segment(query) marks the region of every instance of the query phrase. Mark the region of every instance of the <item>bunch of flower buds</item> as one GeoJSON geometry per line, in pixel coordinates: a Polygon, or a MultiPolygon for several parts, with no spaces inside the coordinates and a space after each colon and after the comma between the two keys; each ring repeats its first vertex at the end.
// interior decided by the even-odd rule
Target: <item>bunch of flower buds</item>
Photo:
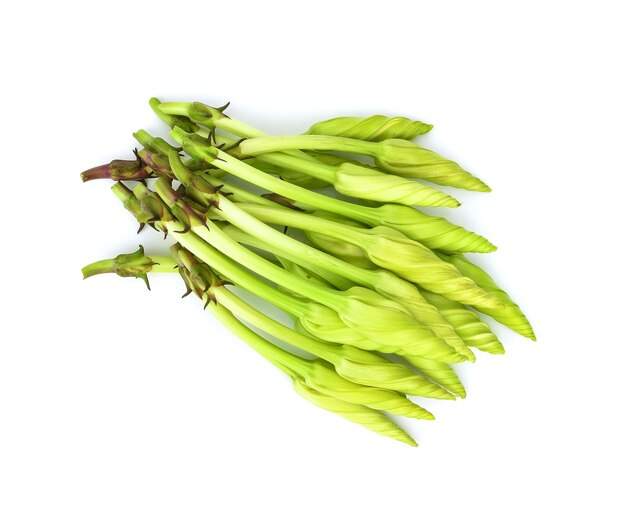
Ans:
{"type": "Polygon", "coordinates": [[[145,255],[143,249],[85,266],[83,277],[110,272],[148,280],[147,273],[179,273],[185,284],[223,324],[291,378],[295,390],[309,401],[379,433],[415,446],[416,442],[385,413],[430,420],[435,417],[407,396],[446,399],[465,397],[465,390],[452,365],[475,360],[474,349],[500,355],[504,348],[476,311],[487,315],[534,341],[533,329],[519,307],[482,269],[468,260],[462,253],[495,251],[495,247],[483,237],[441,218],[424,213],[415,207],[458,207],[460,202],[444,192],[414,179],[487,193],[489,187],[457,164],[410,141],[433,127],[401,117],[336,118],[314,124],[304,135],[272,137],[223,113],[227,107],[215,108],[197,103],[150,101],[152,110],[171,128],[169,134],[179,147],[141,130],[133,134],[142,147],[133,161],[116,160],[81,173],[84,181],[106,177],[115,181],[113,191],[142,226],[148,225],[175,240],[169,255],[145,255]],[[237,295],[242,289],[285,312],[293,320],[289,325],[276,320],[237,295]],[[268,340],[268,335],[285,343],[280,347],[268,340]]]}

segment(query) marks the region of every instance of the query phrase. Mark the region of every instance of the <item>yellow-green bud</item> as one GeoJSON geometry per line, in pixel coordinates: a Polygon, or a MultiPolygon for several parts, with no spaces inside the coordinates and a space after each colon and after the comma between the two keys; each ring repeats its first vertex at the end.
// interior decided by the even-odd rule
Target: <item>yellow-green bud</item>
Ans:
{"type": "Polygon", "coordinates": [[[352,197],[372,200],[383,203],[396,203],[411,206],[457,207],[461,204],[454,198],[439,190],[395,175],[382,173],[370,167],[348,163],[344,163],[336,168],[334,187],[339,193],[352,197]]]}
{"type": "Polygon", "coordinates": [[[330,411],[377,433],[408,444],[412,446],[417,446],[416,442],[403,430],[388,417],[381,412],[362,405],[350,403],[319,392],[311,388],[301,381],[293,380],[294,390],[301,396],[321,408],[330,411]]]}
{"type": "Polygon", "coordinates": [[[431,130],[432,125],[402,117],[388,117],[380,115],[374,115],[369,117],[339,117],[319,122],[310,127],[306,134],[338,136],[370,141],[381,141],[387,139],[412,139],[431,130]]]}
{"type": "Polygon", "coordinates": [[[456,162],[444,158],[432,151],[405,140],[397,139],[391,139],[379,142],[375,158],[378,167],[386,171],[401,176],[418,178],[442,185],[446,185],[475,191],[488,192],[492,190],[479,179],[459,166],[456,162]]]}

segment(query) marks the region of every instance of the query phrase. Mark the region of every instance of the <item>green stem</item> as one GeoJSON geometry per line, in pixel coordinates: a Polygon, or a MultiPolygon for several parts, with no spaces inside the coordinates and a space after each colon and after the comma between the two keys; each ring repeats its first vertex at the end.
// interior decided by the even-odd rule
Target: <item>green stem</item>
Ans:
{"type": "Polygon", "coordinates": [[[346,290],[355,285],[353,281],[345,278],[333,272],[330,272],[313,264],[291,256],[286,252],[280,248],[272,245],[230,224],[223,228],[224,232],[239,243],[256,248],[269,254],[285,259],[310,271],[329,283],[339,290],[346,290]]]}
{"type": "Polygon", "coordinates": [[[273,153],[269,154],[264,154],[257,156],[258,160],[286,169],[297,171],[332,184],[336,182],[336,177],[337,171],[335,166],[325,164],[319,161],[304,159],[287,154],[281,153],[273,153]]]}
{"type": "Polygon", "coordinates": [[[358,140],[343,137],[316,135],[298,135],[294,136],[274,136],[258,137],[246,140],[241,143],[239,147],[242,155],[251,156],[262,154],[292,150],[309,150],[332,151],[339,151],[376,156],[378,152],[379,145],[376,143],[358,140]]]}
{"type": "Polygon", "coordinates": [[[333,363],[337,362],[337,355],[328,344],[320,342],[297,332],[257,310],[225,287],[215,287],[213,291],[218,303],[223,305],[234,314],[261,330],[286,342],[300,349],[333,363]]]}
{"type": "Polygon", "coordinates": [[[223,187],[223,191],[232,194],[232,198],[234,201],[246,204],[251,204],[268,207],[269,208],[274,208],[282,212],[284,211],[288,211],[289,209],[280,205],[276,202],[231,184],[215,178],[211,175],[205,175],[206,180],[213,186],[223,187]]]}
{"type": "MultiPolygon", "coordinates": [[[[203,106],[211,116],[201,123],[206,126],[212,125],[239,137],[246,138],[267,137],[267,133],[257,129],[241,121],[226,116],[217,109],[207,106],[203,106]]],[[[186,102],[162,102],[158,104],[158,110],[165,114],[188,117],[193,104],[186,102]]]]}
{"type": "Polygon", "coordinates": [[[375,209],[354,204],[311,191],[284,181],[257,169],[239,160],[220,150],[210,149],[214,155],[208,156],[203,155],[203,150],[212,147],[188,140],[188,134],[181,130],[175,128],[170,133],[173,138],[183,145],[188,153],[197,158],[204,158],[217,167],[231,174],[260,187],[299,202],[321,209],[358,220],[370,224],[378,225],[375,209]]]}
{"type": "MultiPolygon", "coordinates": [[[[151,100],[162,113],[192,118],[194,114],[200,112],[202,119],[199,123],[209,128],[218,128],[241,138],[256,138],[268,136],[268,134],[239,120],[227,116],[220,110],[197,102],[193,103],[185,102],[162,102],[155,99],[151,100]]],[[[288,153],[302,159],[315,161],[316,159],[312,156],[300,151],[294,151],[288,153]]]]}
{"type": "MultiPolygon", "coordinates": [[[[225,219],[242,230],[263,240],[275,248],[276,252],[292,258],[296,263],[303,262],[305,267],[307,262],[338,274],[353,281],[374,289],[378,288],[382,276],[380,272],[359,267],[353,265],[288,236],[276,230],[240,208],[224,197],[219,197],[219,205],[220,215],[225,219]]],[[[290,212],[285,212],[286,216],[290,212]]]]}
{"type": "Polygon", "coordinates": [[[310,370],[310,365],[308,361],[274,345],[246,326],[240,321],[225,307],[219,304],[211,303],[209,308],[219,321],[231,331],[242,339],[252,348],[261,355],[280,369],[285,371],[285,367],[294,371],[301,376],[305,376],[310,370]]]}
{"type": "MultiPolygon", "coordinates": [[[[193,233],[221,252],[228,255],[233,259],[249,269],[282,286],[338,311],[346,307],[346,299],[333,290],[324,288],[309,282],[303,278],[293,275],[281,267],[274,264],[234,241],[223,232],[215,223],[207,219],[205,225],[195,225],[191,227],[193,233]]],[[[186,234],[177,233],[184,229],[180,222],[170,222],[165,223],[169,233],[184,246],[203,260],[208,261],[202,256],[206,252],[201,248],[195,248],[202,251],[202,254],[196,252],[184,242],[186,234]]],[[[172,206],[171,190],[168,183],[160,179],[155,182],[155,190],[168,206],[172,206]]],[[[141,189],[142,185],[138,184],[134,190],[141,189]]]]}
{"type": "Polygon", "coordinates": [[[173,233],[172,235],[188,249],[204,261],[208,265],[237,285],[290,314],[296,316],[303,315],[306,311],[306,306],[299,300],[290,295],[279,290],[253,275],[230,258],[220,252],[193,234],[181,234],[173,233]],[[179,239],[184,239],[184,243],[179,239]]]}
{"type": "Polygon", "coordinates": [[[362,247],[362,238],[358,232],[358,228],[354,227],[301,212],[290,210],[280,209],[273,206],[268,206],[246,203],[240,203],[239,207],[256,218],[267,223],[284,225],[305,231],[309,231],[330,236],[362,247]]]}

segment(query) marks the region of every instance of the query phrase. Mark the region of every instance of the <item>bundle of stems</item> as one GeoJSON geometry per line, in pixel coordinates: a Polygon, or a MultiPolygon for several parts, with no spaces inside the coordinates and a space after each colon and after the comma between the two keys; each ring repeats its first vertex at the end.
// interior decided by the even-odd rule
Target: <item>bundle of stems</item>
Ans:
{"type": "Polygon", "coordinates": [[[385,413],[429,420],[435,417],[408,396],[451,400],[466,394],[453,365],[475,360],[474,349],[500,355],[505,350],[477,310],[534,341],[533,329],[519,307],[485,271],[462,255],[466,252],[492,252],[496,247],[483,237],[445,219],[424,213],[415,207],[456,207],[460,204],[449,195],[422,181],[485,192],[491,190],[480,180],[453,162],[409,141],[433,128],[428,124],[400,117],[336,118],[316,123],[303,135],[273,137],[225,114],[225,107],[215,108],[196,102],[167,102],[151,99],[150,106],[169,127],[172,144],[141,129],[133,135],[141,145],[133,160],[116,160],[81,173],[84,181],[106,177],[115,181],[112,190],[143,228],[146,224],[175,240],[169,255],[146,255],[142,249],[93,263],[82,269],[84,278],[107,272],[148,281],[148,273],[177,273],[184,281],[188,295],[192,291],[221,322],[290,378],[296,391],[311,402],[383,435],[416,446],[416,442],[385,413]],[[293,322],[283,323],[264,312],[263,304],[283,310],[293,322]],[[254,306],[238,292],[245,290],[255,298],[254,306]]]}

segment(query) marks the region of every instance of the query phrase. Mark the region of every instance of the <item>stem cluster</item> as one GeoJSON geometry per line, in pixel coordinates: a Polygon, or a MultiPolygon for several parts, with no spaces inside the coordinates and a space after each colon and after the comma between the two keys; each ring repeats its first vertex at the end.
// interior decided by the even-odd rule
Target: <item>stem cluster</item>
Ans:
{"type": "Polygon", "coordinates": [[[448,399],[465,396],[465,390],[452,365],[475,360],[474,349],[497,354],[505,350],[474,308],[534,340],[532,328],[516,303],[481,269],[463,256],[464,252],[490,252],[496,248],[482,236],[414,208],[421,206],[456,207],[460,203],[444,192],[414,179],[485,192],[490,188],[460,166],[410,141],[433,126],[404,118],[336,118],[315,124],[305,135],[273,137],[225,114],[225,107],[215,108],[196,102],[162,102],[152,98],[150,106],[169,127],[176,146],[140,130],[134,134],[141,147],[133,161],[115,160],[82,173],[83,181],[106,177],[116,182],[112,190],[141,225],[151,227],[174,239],[169,256],[145,254],[142,249],[85,266],[84,277],[108,272],[146,280],[151,272],[180,274],[189,295],[192,291],[221,322],[290,378],[297,393],[317,405],[387,436],[415,446],[416,442],[385,413],[430,420],[435,417],[408,397],[448,399]],[[282,323],[242,298],[241,289],[287,314],[292,322],[282,323]],[[320,187],[334,186],[334,195],[320,187]]]}

